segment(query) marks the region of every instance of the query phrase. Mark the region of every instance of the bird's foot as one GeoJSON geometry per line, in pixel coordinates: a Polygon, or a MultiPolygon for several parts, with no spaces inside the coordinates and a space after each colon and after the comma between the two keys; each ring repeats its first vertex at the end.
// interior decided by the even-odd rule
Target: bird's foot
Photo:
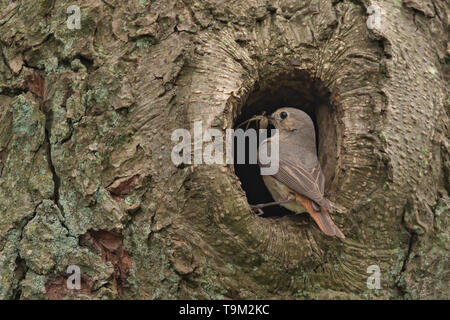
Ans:
{"type": "Polygon", "coordinates": [[[253,213],[257,216],[262,216],[264,213],[265,212],[261,209],[265,206],[260,204],[258,205],[250,205],[250,207],[253,213]]]}
{"type": "Polygon", "coordinates": [[[280,205],[293,201],[293,199],[286,199],[288,200],[284,200],[266,203],[254,205],[250,205],[250,207],[254,213],[255,215],[260,216],[264,214],[264,211],[261,209],[263,208],[271,206],[280,205]]]}

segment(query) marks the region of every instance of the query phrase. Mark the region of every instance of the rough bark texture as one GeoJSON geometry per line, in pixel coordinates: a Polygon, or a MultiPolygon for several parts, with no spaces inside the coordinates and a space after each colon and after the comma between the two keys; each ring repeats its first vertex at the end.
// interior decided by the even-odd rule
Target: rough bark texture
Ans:
{"type": "Polygon", "coordinates": [[[67,29],[66,1],[38,0],[16,1],[0,0],[0,297],[4,299],[71,298],[144,298],[148,299],[199,298],[337,298],[449,298],[449,159],[448,91],[448,2],[439,0],[343,1],[322,0],[230,1],[198,0],[72,1],[81,7],[81,30],[67,29]],[[266,219],[253,216],[232,166],[174,166],[170,159],[172,130],[191,127],[194,120],[203,120],[204,127],[232,128],[238,115],[251,105],[248,96],[272,90],[278,81],[291,79],[293,91],[307,89],[308,81],[295,82],[304,72],[323,83],[330,92],[330,111],[317,113],[318,118],[332,125],[328,135],[320,127],[321,136],[331,136],[333,154],[319,155],[327,164],[328,196],[346,210],[332,216],[347,238],[343,241],[327,238],[310,222],[289,217],[266,219]],[[67,265],[79,265],[83,274],[81,290],[67,290],[65,283],[67,265]],[[381,29],[368,30],[366,8],[375,3],[382,9],[381,29]],[[376,264],[381,268],[381,290],[368,290],[366,267],[376,264]]]}

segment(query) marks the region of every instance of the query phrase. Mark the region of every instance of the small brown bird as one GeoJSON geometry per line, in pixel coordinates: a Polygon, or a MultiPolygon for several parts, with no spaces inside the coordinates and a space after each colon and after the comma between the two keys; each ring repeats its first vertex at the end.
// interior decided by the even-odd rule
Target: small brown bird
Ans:
{"type": "MultiPolygon", "coordinates": [[[[252,208],[261,212],[261,208],[278,204],[296,213],[308,212],[323,232],[329,236],[334,236],[342,239],[346,237],[333,222],[328,212],[332,207],[331,202],[324,197],[324,177],[317,157],[314,125],[310,117],[303,111],[292,108],[280,108],[267,118],[278,131],[279,145],[279,170],[275,175],[262,175],[265,184],[275,201],[274,202],[252,206],[252,208]]],[[[261,142],[260,149],[263,143],[270,144],[273,136],[261,142]]],[[[270,145],[267,145],[267,150],[271,150],[270,145]]]]}

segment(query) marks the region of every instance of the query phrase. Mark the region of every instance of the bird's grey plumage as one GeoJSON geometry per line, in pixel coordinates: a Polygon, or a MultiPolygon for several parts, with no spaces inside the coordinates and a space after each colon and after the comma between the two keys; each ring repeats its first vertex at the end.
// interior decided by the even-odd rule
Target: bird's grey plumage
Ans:
{"type": "MultiPolygon", "coordinates": [[[[312,200],[318,205],[327,209],[331,208],[330,202],[324,197],[324,177],[317,157],[314,124],[308,115],[304,112],[300,110],[292,108],[282,108],[290,113],[290,117],[295,117],[296,123],[302,125],[292,130],[279,130],[279,172],[272,176],[294,191],[312,200]]],[[[267,143],[267,150],[271,150],[270,145],[271,137],[261,143],[267,143]]],[[[276,128],[276,120],[273,122],[276,128]]]]}
{"type": "MultiPolygon", "coordinates": [[[[324,196],[324,177],[317,157],[314,124],[307,114],[300,110],[292,108],[280,108],[267,118],[278,130],[277,136],[266,139],[259,145],[274,143],[278,137],[279,147],[279,157],[274,157],[279,160],[278,172],[272,175],[263,175],[263,181],[275,201],[268,203],[253,206],[259,213],[262,207],[278,204],[296,213],[308,212],[321,230],[329,236],[345,239],[345,236],[334,223],[328,212],[332,205],[324,196]]],[[[266,146],[265,150],[270,151],[272,146],[266,146]]]]}

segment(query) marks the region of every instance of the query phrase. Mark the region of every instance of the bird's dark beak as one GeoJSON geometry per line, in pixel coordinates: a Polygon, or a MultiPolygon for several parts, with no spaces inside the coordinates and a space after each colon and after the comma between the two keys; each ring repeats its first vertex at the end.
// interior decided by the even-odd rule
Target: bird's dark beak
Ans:
{"type": "Polygon", "coordinates": [[[266,116],[269,121],[269,122],[273,124],[275,122],[275,118],[271,115],[267,115],[269,116],[266,116]]]}

